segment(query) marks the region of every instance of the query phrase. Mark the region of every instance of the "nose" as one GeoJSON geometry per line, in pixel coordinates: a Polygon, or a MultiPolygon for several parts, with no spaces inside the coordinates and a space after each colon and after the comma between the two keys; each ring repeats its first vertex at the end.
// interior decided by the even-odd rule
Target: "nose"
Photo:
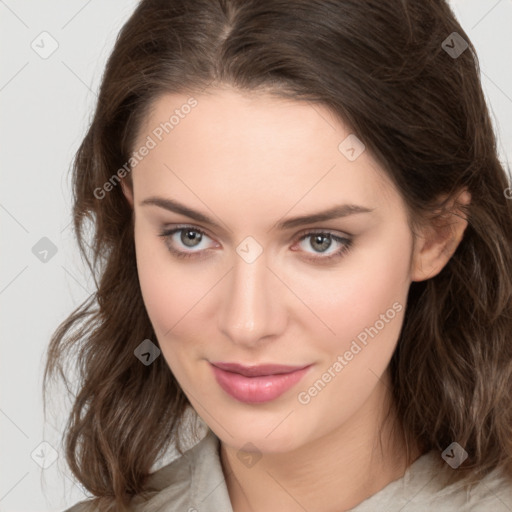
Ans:
{"type": "Polygon", "coordinates": [[[249,263],[235,253],[233,270],[226,277],[222,291],[218,324],[219,330],[235,344],[248,349],[255,349],[277,337],[286,329],[287,316],[283,293],[284,286],[267,266],[266,255],[264,251],[255,261],[249,263]]]}

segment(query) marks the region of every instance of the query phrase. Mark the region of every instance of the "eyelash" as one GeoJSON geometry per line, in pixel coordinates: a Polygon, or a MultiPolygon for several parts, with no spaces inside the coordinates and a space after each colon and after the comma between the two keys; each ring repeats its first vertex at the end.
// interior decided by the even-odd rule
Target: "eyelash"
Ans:
{"type": "MultiPolygon", "coordinates": [[[[330,255],[325,257],[321,256],[306,257],[306,259],[319,263],[327,263],[340,258],[346,254],[352,247],[353,240],[335,235],[332,232],[323,230],[311,230],[300,233],[298,241],[299,242],[315,235],[327,235],[330,239],[342,244],[341,248],[330,255]]],[[[208,250],[198,251],[180,251],[171,247],[168,241],[175,233],[187,230],[192,231],[211,238],[202,230],[193,226],[185,225],[168,230],[163,230],[159,235],[164,241],[169,251],[176,257],[180,259],[187,259],[194,258],[201,259],[205,256],[199,256],[200,252],[204,252],[208,250]]]]}

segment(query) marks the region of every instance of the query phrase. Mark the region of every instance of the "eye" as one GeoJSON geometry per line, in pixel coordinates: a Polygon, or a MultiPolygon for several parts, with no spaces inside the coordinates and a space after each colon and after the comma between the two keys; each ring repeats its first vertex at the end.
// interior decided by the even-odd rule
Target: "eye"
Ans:
{"type": "MultiPolygon", "coordinates": [[[[180,259],[189,258],[196,258],[201,259],[207,256],[207,251],[212,247],[204,247],[203,242],[207,239],[211,239],[204,231],[193,226],[179,226],[172,229],[163,231],[159,234],[164,240],[169,251],[175,256],[180,259]]],[[[316,230],[302,233],[298,242],[307,254],[307,247],[312,248],[318,256],[314,256],[306,257],[305,259],[322,264],[342,257],[352,247],[352,239],[338,236],[331,232],[327,231],[316,230]],[[338,249],[328,252],[334,244],[339,245],[338,249]],[[309,243],[304,243],[306,239],[310,239],[309,243]]],[[[297,250],[292,248],[293,252],[297,250]]],[[[217,243],[216,247],[220,247],[217,243]]]]}
{"type": "Polygon", "coordinates": [[[330,262],[343,256],[352,246],[352,240],[348,238],[338,236],[331,232],[318,230],[316,231],[309,231],[301,236],[299,240],[299,244],[303,248],[311,248],[318,254],[329,254],[326,256],[316,256],[305,258],[319,263],[330,262]],[[333,243],[338,245],[338,248],[328,253],[329,249],[333,248],[333,243]],[[303,244],[308,238],[309,242],[303,244]]]}
{"type": "Polygon", "coordinates": [[[201,246],[201,242],[203,242],[205,238],[209,238],[204,231],[192,226],[181,226],[170,230],[165,230],[158,235],[164,238],[164,240],[170,252],[178,258],[193,258],[198,257],[198,253],[203,252],[207,249],[201,246]],[[176,249],[176,245],[190,249],[193,249],[198,247],[202,250],[195,250],[193,251],[176,249]]]}

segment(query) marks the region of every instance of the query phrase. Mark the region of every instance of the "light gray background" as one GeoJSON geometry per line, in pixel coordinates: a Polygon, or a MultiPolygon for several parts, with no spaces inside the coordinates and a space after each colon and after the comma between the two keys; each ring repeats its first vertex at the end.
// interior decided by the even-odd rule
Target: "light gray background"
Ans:
{"type": "MultiPolygon", "coordinates": [[[[50,336],[60,322],[93,291],[92,282],[85,271],[75,246],[70,225],[71,200],[69,174],[70,163],[90,120],[105,62],[119,30],[136,5],[136,0],[50,0],[44,1],[0,0],[0,32],[1,46],[0,87],[1,119],[0,123],[1,157],[0,217],[2,248],[0,252],[1,355],[0,444],[0,512],[19,512],[60,511],[85,497],[66,466],[62,449],[59,443],[69,403],[61,396],[55,396],[54,409],[62,413],[43,424],[41,393],[43,358],[50,336]],[[57,247],[57,253],[44,264],[32,253],[32,247],[43,237],[49,238],[57,247]],[[56,52],[44,59],[31,47],[32,43],[41,52],[51,50],[51,44],[58,44],[56,52]],[[37,462],[50,464],[54,450],[59,459],[44,470],[37,462]],[[46,30],[52,37],[39,35],[46,30]]],[[[475,45],[481,62],[483,87],[490,107],[499,142],[500,160],[512,162],[512,0],[452,0],[451,4],[461,24],[475,45]]]]}

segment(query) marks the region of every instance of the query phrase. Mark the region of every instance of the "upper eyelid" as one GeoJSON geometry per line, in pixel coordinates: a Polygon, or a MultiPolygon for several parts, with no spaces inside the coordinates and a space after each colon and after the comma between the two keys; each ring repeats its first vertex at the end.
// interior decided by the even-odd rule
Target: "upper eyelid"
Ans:
{"type": "MultiPolygon", "coordinates": [[[[330,234],[343,240],[351,241],[353,237],[351,234],[342,232],[341,234],[338,230],[326,228],[304,228],[290,238],[290,241],[300,241],[309,235],[318,234],[330,234]]],[[[214,237],[210,236],[206,230],[200,227],[189,224],[180,224],[172,227],[162,229],[162,232],[168,232],[170,237],[171,236],[182,230],[189,229],[193,231],[197,231],[215,241],[214,237]]],[[[183,251],[186,252],[201,252],[199,251],[183,251]]]]}
{"type": "MultiPolygon", "coordinates": [[[[294,238],[302,236],[311,233],[327,233],[334,234],[340,237],[349,238],[353,236],[353,235],[347,232],[338,230],[333,228],[322,228],[313,227],[302,229],[291,237],[289,238],[294,238]]],[[[197,226],[190,224],[178,224],[168,227],[164,227],[160,230],[169,232],[173,231],[176,232],[183,229],[189,229],[197,231],[202,233],[209,237],[209,238],[214,239],[214,237],[209,234],[207,229],[197,226]]]]}

